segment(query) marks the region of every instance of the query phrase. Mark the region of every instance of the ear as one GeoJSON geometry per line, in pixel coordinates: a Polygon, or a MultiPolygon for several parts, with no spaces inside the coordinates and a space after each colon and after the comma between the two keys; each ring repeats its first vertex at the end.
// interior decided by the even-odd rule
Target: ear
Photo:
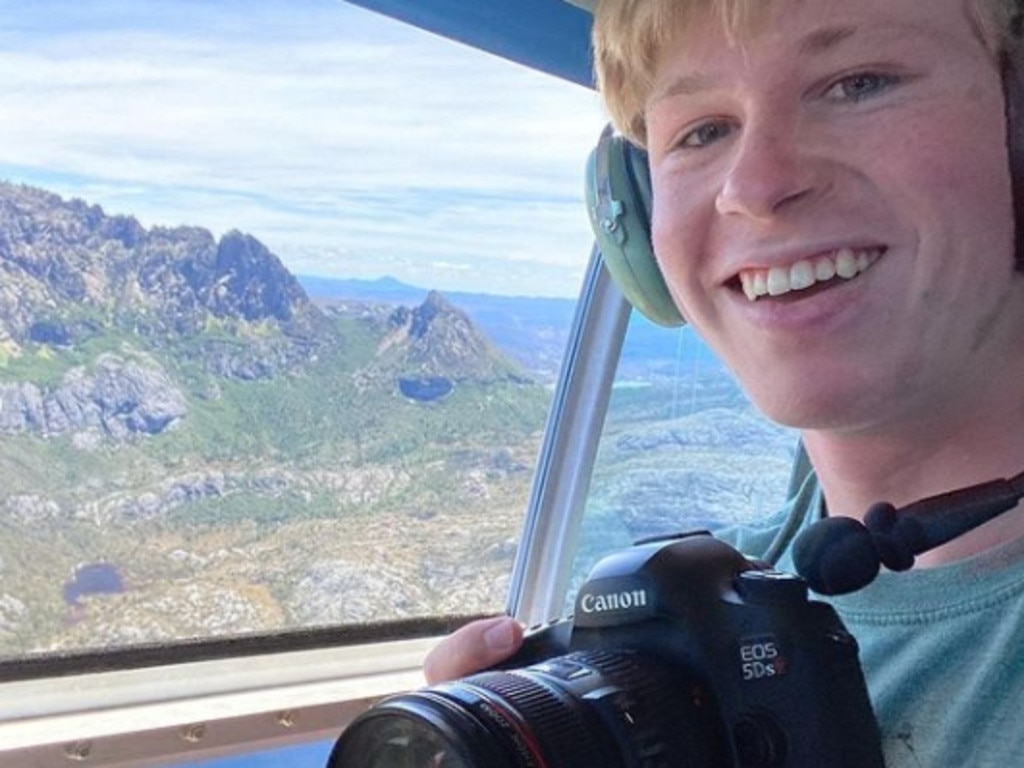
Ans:
{"type": "Polygon", "coordinates": [[[1015,266],[1018,271],[1024,271],[1024,193],[1024,45],[1021,38],[1021,17],[1014,23],[1010,40],[1002,53],[1000,62],[1006,117],[1006,135],[1015,226],[1015,266]]]}
{"type": "Polygon", "coordinates": [[[650,233],[651,223],[651,183],[646,153],[615,134],[609,125],[604,131],[587,164],[586,194],[588,211],[598,245],[609,273],[628,301],[654,323],[669,327],[682,325],[685,321],[670,295],[654,256],[650,233]]]}

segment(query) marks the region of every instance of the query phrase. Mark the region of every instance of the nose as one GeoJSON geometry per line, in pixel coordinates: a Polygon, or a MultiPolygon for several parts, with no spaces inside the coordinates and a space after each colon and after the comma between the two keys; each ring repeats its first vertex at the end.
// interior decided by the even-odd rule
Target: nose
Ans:
{"type": "Polygon", "coordinates": [[[758,220],[769,220],[789,208],[821,191],[825,185],[820,159],[815,158],[809,147],[803,145],[796,126],[779,125],[770,121],[749,122],[742,130],[715,202],[718,213],[725,215],[741,215],[758,220]]]}

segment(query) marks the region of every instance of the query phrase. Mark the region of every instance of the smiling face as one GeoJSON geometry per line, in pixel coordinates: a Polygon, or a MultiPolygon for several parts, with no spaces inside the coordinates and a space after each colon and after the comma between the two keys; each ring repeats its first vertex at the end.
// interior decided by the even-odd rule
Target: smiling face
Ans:
{"type": "Polygon", "coordinates": [[[662,49],[645,115],[654,195],[652,236],[660,268],[685,317],[730,365],[754,400],[769,416],[788,424],[809,429],[864,430],[952,413],[954,403],[967,404],[984,377],[996,376],[1024,352],[1024,291],[1012,268],[1013,223],[1001,83],[995,57],[983,42],[961,0],[777,0],[758,30],[735,42],[709,17],[689,28],[662,49]]]}

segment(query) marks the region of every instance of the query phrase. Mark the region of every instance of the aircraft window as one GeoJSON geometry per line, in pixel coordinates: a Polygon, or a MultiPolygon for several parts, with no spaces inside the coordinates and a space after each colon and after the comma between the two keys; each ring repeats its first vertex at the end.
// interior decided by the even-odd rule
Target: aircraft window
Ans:
{"type": "Polygon", "coordinates": [[[590,241],[582,199],[582,163],[603,122],[594,93],[341,3],[171,4],[142,0],[132,3],[10,3],[0,27],[0,93],[5,106],[0,135],[0,660],[326,626],[502,611],[532,475],[590,241]]]}
{"type": "Polygon", "coordinates": [[[599,441],[573,556],[566,607],[570,611],[576,590],[598,558],[643,538],[695,530],[711,530],[752,521],[779,508],[784,499],[797,444],[796,433],[766,420],[754,408],[725,367],[687,325],[679,329],[660,329],[634,311],[630,316],[599,441]]]}

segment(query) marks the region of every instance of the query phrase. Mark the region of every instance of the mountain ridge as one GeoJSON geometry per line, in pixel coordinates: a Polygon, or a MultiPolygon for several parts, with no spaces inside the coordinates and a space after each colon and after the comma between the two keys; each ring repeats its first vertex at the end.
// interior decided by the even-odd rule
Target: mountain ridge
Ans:
{"type": "Polygon", "coordinates": [[[452,381],[525,381],[530,377],[491,343],[469,318],[437,292],[430,292],[418,307],[397,306],[375,314],[361,306],[361,334],[344,333],[345,312],[318,306],[278,257],[254,237],[234,229],[218,239],[205,229],[190,226],[145,228],[132,216],[107,215],[101,207],[29,186],[0,182],[0,433],[73,434],[91,432],[121,440],[174,428],[189,416],[195,396],[219,398],[220,380],[263,381],[284,375],[313,375],[325,360],[347,355],[365,362],[352,376],[359,386],[405,391],[410,380],[443,376],[452,381]],[[371,343],[376,347],[365,352],[351,347],[371,343]]]}

